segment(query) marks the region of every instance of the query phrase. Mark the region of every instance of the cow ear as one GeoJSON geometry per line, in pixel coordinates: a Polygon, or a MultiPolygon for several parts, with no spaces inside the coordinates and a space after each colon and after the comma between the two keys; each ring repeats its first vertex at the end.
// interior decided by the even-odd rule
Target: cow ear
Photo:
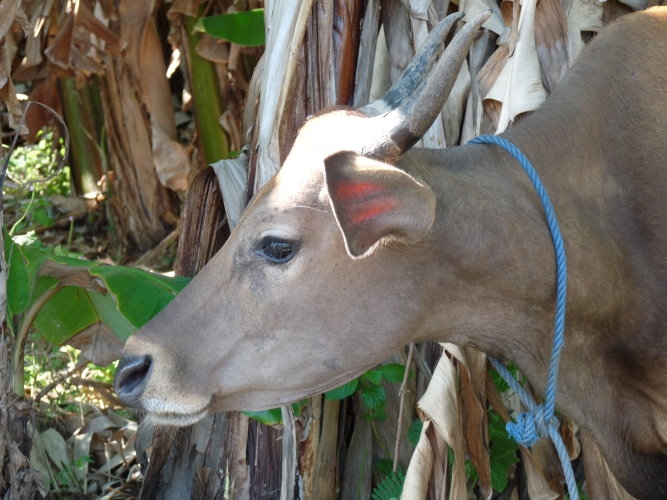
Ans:
{"type": "Polygon", "coordinates": [[[326,185],[335,216],[344,236],[347,249],[352,257],[362,257],[380,240],[391,240],[406,244],[412,244],[422,240],[431,229],[435,216],[436,197],[430,187],[417,181],[408,174],[388,164],[367,158],[352,152],[339,152],[325,159],[325,171],[326,185]]]}

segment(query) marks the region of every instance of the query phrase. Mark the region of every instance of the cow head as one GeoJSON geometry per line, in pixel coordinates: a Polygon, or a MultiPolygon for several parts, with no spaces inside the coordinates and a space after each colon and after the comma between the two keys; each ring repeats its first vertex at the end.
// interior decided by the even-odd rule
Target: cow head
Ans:
{"type": "Polygon", "coordinates": [[[450,16],[432,31],[421,50],[401,78],[382,99],[360,109],[337,109],[314,116],[304,124],[280,172],[257,194],[223,248],[168,307],[128,340],[116,377],[116,391],[121,398],[144,409],[153,421],[184,425],[196,421],[212,410],[264,410],[337,387],[383,360],[424,330],[423,309],[427,294],[414,277],[425,270],[423,250],[429,243],[429,234],[435,215],[435,196],[430,188],[391,164],[423,135],[441,110],[479,25],[489,16],[485,13],[460,30],[432,71],[444,38],[461,15],[450,16]]]}

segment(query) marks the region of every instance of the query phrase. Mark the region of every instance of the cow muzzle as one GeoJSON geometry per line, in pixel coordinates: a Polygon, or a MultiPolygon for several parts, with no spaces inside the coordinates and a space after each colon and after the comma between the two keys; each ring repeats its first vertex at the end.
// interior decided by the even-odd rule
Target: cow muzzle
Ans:
{"type": "Polygon", "coordinates": [[[127,344],[125,353],[117,366],[114,384],[116,393],[124,404],[137,408],[151,423],[182,426],[191,424],[203,418],[209,413],[210,401],[210,394],[205,388],[206,384],[200,373],[186,372],[186,362],[170,351],[155,346],[151,349],[135,340],[129,350],[127,344]]]}
{"type": "Polygon", "coordinates": [[[147,354],[142,356],[126,356],[121,359],[117,368],[114,380],[114,385],[116,393],[121,400],[126,404],[130,406],[138,406],[142,395],[145,389],[147,381],[150,375],[152,364],[152,357],[147,354]]]}

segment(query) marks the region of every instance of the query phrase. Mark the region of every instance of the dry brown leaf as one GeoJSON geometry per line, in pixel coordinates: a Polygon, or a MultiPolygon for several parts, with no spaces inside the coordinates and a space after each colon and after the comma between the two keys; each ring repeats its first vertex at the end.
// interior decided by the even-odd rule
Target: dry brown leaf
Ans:
{"type": "MultiPolygon", "coordinates": [[[[9,123],[10,127],[15,130],[19,128],[23,111],[17,97],[11,75],[12,60],[16,49],[12,34],[8,31],[17,22],[25,31],[28,27],[27,20],[21,9],[21,4],[20,0],[2,0],[0,3],[0,102],[4,102],[7,106],[9,123]]],[[[19,132],[22,134],[29,132],[24,125],[19,132]]]]}
{"type": "MultiPolygon", "coordinates": [[[[419,401],[418,406],[422,419],[430,424],[425,426],[428,432],[423,431],[417,446],[420,458],[409,466],[404,487],[405,498],[425,498],[420,495],[422,491],[418,483],[426,477],[431,477],[430,484],[438,486],[437,476],[433,480],[433,474],[446,469],[446,451],[430,460],[424,456],[429,452],[433,453],[432,438],[428,433],[434,431],[437,438],[443,440],[452,450],[454,458],[452,466],[451,484],[449,498],[456,500],[467,498],[465,466],[465,445],[458,401],[458,374],[453,359],[443,353],[436,367],[426,392],[419,401]],[[427,445],[426,441],[432,444],[427,445]]],[[[452,344],[442,344],[446,352],[453,353],[458,357],[464,357],[459,348],[452,344]]]]}
{"type": "MultiPolygon", "coordinates": [[[[370,91],[372,82],[375,77],[374,71],[375,63],[379,62],[376,56],[379,36],[381,31],[379,28],[380,16],[380,4],[379,0],[368,0],[367,5],[362,24],[360,44],[362,48],[357,65],[357,72],[355,80],[354,101],[352,106],[359,107],[368,103],[370,99],[370,91]]],[[[386,42],[384,45],[386,49],[386,42]]]]}
{"type": "Polygon", "coordinates": [[[389,79],[392,83],[399,79],[403,71],[413,57],[415,52],[411,31],[411,25],[406,6],[399,0],[394,0],[382,3],[381,16],[387,50],[389,55],[388,62],[389,79]]]}
{"type": "Polygon", "coordinates": [[[492,10],[492,15],[486,20],[482,26],[484,29],[489,30],[499,36],[504,35],[507,29],[503,16],[496,2],[492,0],[461,0],[459,3],[459,11],[465,12],[464,20],[473,19],[484,11],[488,10],[492,10]]]}
{"type": "Polygon", "coordinates": [[[0,88],[0,101],[5,103],[9,112],[8,117],[10,127],[23,135],[28,133],[27,127],[21,125],[21,118],[23,115],[23,110],[17,97],[15,88],[9,74],[9,64],[4,45],[0,45],[0,84],[4,84],[0,88]]]}
{"type": "Polygon", "coordinates": [[[67,344],[72,346],[80,350],[80,357],[93,363],[99,366],[106,366],[120,358],[123,348],[124,343],[105,325],[100,323],[95,323],[67,340],[67,344]]]}
{"type": "MultiPolygon", "coordinates": [[[[409,2],[410,10],[410,18],[412,37],[412,45],[414,48],[410,57],[410,61],[414,54],[423,43],[428,35],[428,23],[429,25],[428,6],[431,0],[412,0],[409,2]]],[[[462,108],[462,102],[465,98],[464,94],[467,94],[467,84],[469,81],[469,75],[467,75],[467,68],[463,64],[456,81],[454,87],[450,93],[445,104],[446,114],[447,118],[452,120],[459,119],[462,108]]],[[[447,147],[447,143],[445,133],[445,124],[443,119],[435,120],[423,136],[419,144],[424,147],[439,149],[443,149],[447,147]]],[[[437,23],[440,19],[432,19],[431,25],[437,23]]]]}
{"type": "Polygon", "coordinates": [[[528,0],[522,4],[519,20],[518,40],[512,53],[510,46],[510,56],[489,92],[485,95],[485,99],[499,101],[503,104],[497,127],[496,133],[501,133],[512,123],[517,116],[535,109],[546,100],[546,92],[543,86],[534,40],[534,23],[536,0],[528,0]]]}
{"type": "Polygon", "coordinates": [[[169,10],[169,16],[184,15],[190,17],[198,17],[199,13],[199,6],[201,2],[198,0],[175,0],[169,10]]]}
{"type": "Polygon", "coordinates": [[[537,464],[530,450],[520,447],[520,451],[522,463],[526,476],[526,485],[530,500],[555,500],[561,497],[561,495],[553,491],[546,480],[542,471],[537,464]]]}
{"type": "Polygon", "coordinates": [[[123,60],[127,65],[135,78],[141,100],[149,111],[153,162],[160,184],[176,191],[185,191],[188,187],[191,168],[190,159],[183,145],[178,142],[170,87],[166,76],[167,70],[163,57],[162,48],[155,21],[155,6],[148,2],[140,2],[125,0],[118,3],[119,22],[123,39],[129,47],[123,54],[123,60]]]}
{"type": "Polygon", "coordinates": [[[39,269],[39,276],[51,276],[60,280],[59,286],[79,286],[86,289],[97,292],[101,294],[106,294],[106,288],[93,276],[84,268],[78,268],[59,263],[51,260],[46,260],[39,269]]]}
{"type": "Polygon", "coordinates": [[[586,490],[590,498],[610,499],[619,500],[633,500],[633,497],[627,493],[614,477],[604,459],[596,443],[588,434],[585,430],[581,430],[581,436],[583,453],[584,465],[586,473],[586,490]]]}
{"type": "Polygon", "coordinates": [[[210,165],[213,169],[217,177],[229,225],[233,229],[237,224],[247,203],[247,187],[248,157],[246,153],[242,152],[236,159],[221,160],[210,165]]]}
{"type": "Polygon", "coordinates": [[[213,37],[203,32],[200,37],[195,50],[201,57],[210,61],[217,63],[228,64],[230,57],[230,44],[222,40],[213,37]]]}
{"type": "Polygon", "coordinates": [[[471,78],[471,89],[468,95],[468,99],[466,105],[464,119],[460,137],[458,144],[465,144],[475,137],[481,134],[481,128],[483,121],[483,102],[476,77],[471,78]]]}
{"type": "MultiPolygon", "coordinates": [[[[443,477],[443,467],[438,471],[434,471],[434,463],[439,456],[444,456],[445,462],[447,457],[446,448],[446,444],[434,432],[434,424],[430,421],[424,422],[419,440],[412,457],[407,471],[402,493],[402,498],[408,500],[415,500],[428,498],[429,486],[435,487],[439,490],[443,477]],[[439,480],[438,482],[436,475],[439,471],[439,480]]],[[[435,495],[436,498],[441,498],[445,491],[440,491],[441,495],[435,495]]]]}
{"type": "Polygon", "coordinates": [[[541,481],[538,476],[542,476],[549,489],[555,492],[560,496],[565,494],[564,473],[561,463],[554,446],[550,439],[542,439],[536,442],[528,452],[532,458],[531,465],[536,466],[532,469],[524,468],[527,474],[530,472],[534,474],[533,483],[537,486],[541,481]]]}
{"type": "Polygon", "coordinates": [[[603,20],[603,2],[598,2],[587,0],[572,0],[569,8],[566,12],[568,23],[568,49],[571,59],[570,64],[574,61],[585,45],[581,35],[582,32],[598,32],[604,25],[603,20]]]}
{"type": "Polygon", "coordinates": [[[20,5],[20,0],[2,0],[0,3],[0,39],[5,37],[9,29],[14,22],[18,9],[20,5]]]}
{"type": "Polygon", "coordinates": [[[565,416],[560,416],[560,424],[559,431],[568,452],[570,459],[573,460],[577,459],[581,453],[581,445],[578,438],[579,426],[571,420],[565,416]]]}
{"type": "Polygon", "coordinates": [[[161,184],[166,187],[175,191],[186,191],[190,185],[189,177],[190,169],[190,159],[186,150],[176,139],[171,137],[156,121],[152,119],[152,133],[151,138],[153,154],[153,161],[158,178],[161,184]]]}
{"type": "Polygon", "coordinates": [[[119,58],[115,58],[107,65],[102,95],[108,141],[110,169],[114,172],[116,178],[112,179],[115,196],[110,201],[111,212],[118,226],[118,234],[124,235],[125,240],[120,243],[142,251],[152,248],[168,234],[173,215],[174,203],[168,191],[161,184],[155,174],[152,140],[153,133],[145,104],[138,97],[135,73],[119,58]]]}
{"type": "Polygon", "coordinates": [[[460,136],[461,124],[464,120],[464,118],[471,88],[471,77],[468,67],[465,63],[461,68],[453,87],[446,101],[441,114],[444,130],[444,143],[447,148],[460,144],[460,136]]]}
{"type": "Polygon", "coordinates": [[[231,151],[240,151],[246,143],[243,141],[242,124],[236,113],[229,109],[226,109],[219,118],[220,125],[227,134],[229,138],[231,151]]]}
{"type": "Polygon", "coordinates": [[[254,193],[279,170],[283,146],[287,150],[287,145],[281,145],[279,136],[281,125],[287,118],[285,114],[285,103],[293,90],[291,82],[293,81],[299,52],[313,2],[313,0],[304,0],[296,13],[293,4],[286,2],[277,2],[265,8],[266,40],[266,50],[264,54],[264,73],[272,76],[261,81],[261,98],[258,111],[257,150],[257,164],[263,167],[255,172],[254,193]]]}
{"type": "Polygon", "coordinates": [[[51,63],[62,68],[62,69],[69,70],[71,66],[71,59],[70,54],[73,40],[74,20],[74,16],[67,16],[64,25],[60,26],[58,32],[47,48],[45,49],[44,54],[51,63]]]}
{"type": "Polygon", "coordinates": [[[381,26],[378,35],[373,64],[371,83],[370,85],[368,102],[372,102],[382,97],[391,85],[389,73],[389,55],[386,40],[386,36],[384,26],[381,26]]]}
{"type": "Polygon", "coordinates": [[[65,440],[55,429],[51,428],[41,432],[37,432],[32,435],[32,446],[30,454],[30,463],[32,468],[37,472],[41,488],[48,492],[52,483],[55,483],[55,475],[69,462],[69,458],[67,454],[67,445],[65,440]]]}
{"type": "Polygon", "coordinates": [[[485,384],[487,367],[486,362],[486,356],[482,353],[469,348],[464,348],[459,351],[463,359],[459,359],[459,400],[462,413],[463,431],[469,458],[477,471],[479,480],[479,486],[484,497],[490,498],[493,492],[491,481],[490,461],[488,437],[488,425],[485,384]]]}
{"type": "Polygon", "coordinates": [[[97,17],[93,11],[89,8],[85,2],[80,1],[76,3],[77,8],[75,12],[76,19],[75,24],[77,30],[81,30],[80,32],[82,44],[85,48],[94,47],[101,54],[120,55],[121,51],[126,47],[126,42],[119,37],[115,32],[108,28],[106,21],[97,17]]]}
{"type": "Polygon", "coordinates": [[[568,70],[572,62],[568,50],[568,31],[567,20],[560,0],[539,0],[535,15],[535,36],[536,50],[538,57],[544,86],[549,93],[553,91],[560,80],[568,70]]]}

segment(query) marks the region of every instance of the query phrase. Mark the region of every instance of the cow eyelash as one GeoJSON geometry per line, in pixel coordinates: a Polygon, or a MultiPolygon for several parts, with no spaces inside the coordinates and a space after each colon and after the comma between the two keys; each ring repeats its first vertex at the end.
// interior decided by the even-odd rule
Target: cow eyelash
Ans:
{"type": "Polygon", "coordinates": [[[286,263],[293,257],[296,250],[296,245],[292,242],[272,236],[267,236],[260,241],[256,249],[256,253],[273,263],[280,264],[286,263]]]}

